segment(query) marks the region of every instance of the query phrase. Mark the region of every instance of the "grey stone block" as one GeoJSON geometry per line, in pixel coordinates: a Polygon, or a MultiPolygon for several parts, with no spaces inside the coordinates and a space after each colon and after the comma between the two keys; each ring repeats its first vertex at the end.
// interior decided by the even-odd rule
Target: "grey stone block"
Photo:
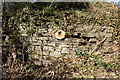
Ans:
{"type": "Polygon", "coordinates": [[[96,34],[97,33],[94,33],[90,32],[92,33],[87,33],[82,35],[83,37],[94,38],[95,38],[96,34]]]}
{"type": "Polygon", "coordinates": [[[69,55],[65,55],[65,57],[71,58],[75,58],[77,56],[74,54],[67,54],[69,55]]]}
{"type": "Polygon", "coordinates": [[[60,44],[59,46],[60,48],[65,47],[69,47],[69,45],[65,44],[60,44]]]}
{"type": "Polygon", "coordinates": [[[46,31],[45,29],[39,29],[38,33],[39,31],[39,33],[43,32],[47,32],[46,31]]]}
{"type": "Polygon", "coordinates": [[[71,51],[76,51],[78,48],[79,47],[73,48],[70,47],[69,49],[71,53],[71,51]]]}
{"type": "Polygon", "coordinates": [[[68,26],[67,29],[73,29],[75,27],[73,26],[68,26]]]}
{"type": "Polygon", "coordinates": [[[49,66],[47,65],[52,63],[51,62],[50,60],[49,60],[44,60],[42,61],[43,65],[49,66]]]}
{"type": "Polygon", "coordinates": [[[69,55],[69,48],[62,48],[61,54],[62,53],[68,53],[69,55]]]}
{"type": "Polygon", "coordinates": [[[49,56],[50,55],[49,51],[43,51],[43,56],[49,56]]]}
{"type": "Polygon", "coordinates": [[[42,61],[36,61],[38,60],[34,61],[34,64],[37,65],[42,65],[42,61]]]}
{"type": "Polygon", "coordinates": [[[100,32],[100,36],[103,37],[112,37],[112,34],[104,32],[100,32]]]}
{"type": "Polygon", "coordinates": [[[79,46],[79,43],[75,42],[77,43],[72,43],[72,47],[75,48],[79,46]]]}
{"type": "Polygon", "coordinates": [[[56,47],[55,46],[55,42],[52,42],[47,44],[50,46],[56,47]]]}
{"type": "Polygon", "coordinates": [[[49,50],[49,46],[45,46],[44,45],[43,50],[49,50]]]}
{"type": "Polygon", "coordinates": [[[73,50],[71,50],[70,49],[69,54],[74,54],[75,55],[77,49],[73,50]]]}
{"type": "Polygon", "coordinates": [[[54,47],[50,47],[49,45],[48,50],[49,51],[54,51],[56,49],[54,47]]]}
{"type": "Polygon", "coordinates": [[[40,40],[48,40],[48,37],[33,37],[33,39],[40,40]]]}
{"type": "Polygon", "coordinates": [[[97,41],[97,39],[95,38],[90,38],[89,42],[92,43],[96,43],[97,41]]]}
{"type": "Polygon", "coordinates": [[[85,29],[81,27],[79,27],[75,29],[77,30],[75,31],[79,32],[83,32],[85,29]]]}
{"type": "Polygon", "coordinates": [[[41,46],[34,46],[34,49],[37,50],[41,50],[41,46]]]}
{"type": "Polygon", "coordinates": [[[34,37],[30,38],[30,41],[36,41],[38,40],[34,37]]]}
{"type": "Polygon", "coordinates": [[[39,46],[40,44],[41,43],[37,43],[33,42],[32,45],[39,46]]]}
{"type": "Polygon", "coordinates": [[[56,51],[60,52],[62,48],[55,48],[55,52],[56,51]]]}
{"type": "Polygon", "coordinates": [[[57,57],[61,57],[62,56],[60,52],[56,51],[52,51],[54,52],[50,52],[50,56],[57,57]]]}
{"type": "Polygon", "coordinates": [[[90,31],[93,27],[94,26],[85,26],[87,25],[83,26],[83,27],[86,31],[90,31]]]}

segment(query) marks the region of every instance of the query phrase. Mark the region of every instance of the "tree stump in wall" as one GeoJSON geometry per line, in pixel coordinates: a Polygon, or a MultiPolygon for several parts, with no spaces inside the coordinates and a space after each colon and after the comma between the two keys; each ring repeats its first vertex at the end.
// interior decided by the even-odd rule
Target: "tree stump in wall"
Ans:
{"type": "Polygon", "coordinates": [[[53,38],[60,39],[68,38],[71,37],[76,38],[80,37],[80,33],[74,33],[76,34],[72,33],[66,32],[62,30],[53,30],[52,33],[53,38]]]}
{"type": "Polygon", "coordinates": [[[64,39],[66,34],[65,31],[61,30],[54,30],[52,34],[53,37],[57,39],[64,39]]]}

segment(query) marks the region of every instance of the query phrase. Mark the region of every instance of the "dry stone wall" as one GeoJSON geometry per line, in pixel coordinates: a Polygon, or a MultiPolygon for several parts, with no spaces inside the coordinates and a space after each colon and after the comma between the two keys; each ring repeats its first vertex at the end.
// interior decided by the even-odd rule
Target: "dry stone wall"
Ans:
{"type": "Polygon", "coordinates": [[[88,53],[92,51],[97,45],[97,43],[101,41],[104,37],[107,37],[107,40],[104,42],[102,47],[105,48],[107,44],[108,45],[112,40],[112,34],[113,28],[109,27],[94,26],[90,25],[88,26],[84,25],[86,26],[78,26],[75,28],[74,29],[74,33],[80,33],[80,34],[76,36],[78,37],[69,37],[62,40],[58,40],[52,37],[52,34],[50,32],[54,29],[48,29],[42,28],[44,29],[39,29],[37,33],[36,31],[36,35],[35,33],[32,38],[31,36],[28,41],[30,42],[30,45],[28,49],[30,51],[35,51],[35,53],[31,53],[31,58],[35,60],[34,63],[38,65],[45,64],[51,63],[50,62],[50,60],[46,58],[51,57],[59,58],[63,56],[71,58],[74,57],[76,57],[76,51],[83,51],[88,53]]]}

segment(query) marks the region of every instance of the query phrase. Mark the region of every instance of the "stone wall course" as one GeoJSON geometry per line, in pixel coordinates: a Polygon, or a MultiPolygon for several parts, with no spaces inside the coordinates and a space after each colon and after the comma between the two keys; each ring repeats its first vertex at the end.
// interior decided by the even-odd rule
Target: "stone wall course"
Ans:
{"type": "MultiPolygon", "coordinates": [[[[30,46],[28,50],[35,50],[40,53],[37,54],[41,54],[42,53],[45,58],[44,59],[38,59],[39,60],[40,60],[40,62],[34,62],[39,65],[42,64],[41,61],[42,60],[42,62],[45,64],[49,63],[49,60],[43,60],[47,57],[54,57],[58,58],[64,55],[67,57],[75,57],[76,55],[76,51],[84,51],[89,53],[90,52],[96,47],[98,42],[99,42],[105,37],[107,37],[107,40],[103,43],[103,47],[104,45],[108,45],[112,40],[112,32],[109,32],[114,28],[110,28],[108,29],[107,27],[103,28],[100,26],[76,26],[78,27],[74,29],[75,33],[76,33],[80,33],[79,37],[68,37],[62,40],[58,40],[52,37],[51,34],[52,36],[51,32],[56,29],[58,28],[43,29],[39,29],[37,34],[42,34],[42,36],[34,36],[28,40],[30,44],[30,46]],[[104,29],[106,30],[103,30],[104,29]]],[[[73,26],[68,26],[71,28],[73,28],[73,26]]],[[[75,34],[71,32],[70,32],[67,32],[73,34],[75,34]]],[[[68,31],[70,31],[69,29],[68,31]]],[[[31,57],[33,57],[32,55],[31,57]]]]}

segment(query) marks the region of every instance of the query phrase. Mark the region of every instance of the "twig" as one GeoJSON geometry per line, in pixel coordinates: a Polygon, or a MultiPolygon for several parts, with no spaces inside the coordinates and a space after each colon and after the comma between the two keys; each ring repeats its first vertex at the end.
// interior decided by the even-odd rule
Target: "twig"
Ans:
{"type": "Polygon", "coordinates": [[[97,47],[96,47],[89,53],[92,54],[99,49],[100,45],[102,45],[105,41],[107,38],[106,36],[104,39],[97,44],[97,47]]]}
{"type": "Polygon", "coordinates": [[[50,9],[51,7],[54,3],[51,3],[49,7],[50,9]]]}
{"type": "Polygon", "coordinates": [[[40,48],[41,58],[41,63],[43,66],[43,58],[44,60],[43,55],[43,45],[44,45],[42,40],[41,39],[42,44],[38,43],[40,44],[40,48]]]}
{"type": "Polygon", "coordinates": [[[85,79],[86,77],[80,70],[79,72],[85,79]]]}
{"type": "Polygon", "coordinates": [[[24,45],[25,47],[24,42],[24,36],[23,39],[22,51],[23,62],[23,64],[25,59],[24,58],[24,45]]]}

